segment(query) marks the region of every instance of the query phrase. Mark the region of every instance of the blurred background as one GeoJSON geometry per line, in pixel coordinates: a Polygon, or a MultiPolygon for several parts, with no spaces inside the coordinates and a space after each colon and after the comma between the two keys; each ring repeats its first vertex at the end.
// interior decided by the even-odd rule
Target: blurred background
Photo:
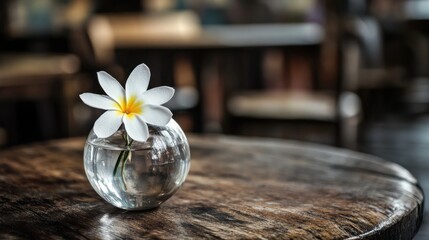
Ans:
{"type": "MultiPolygon", "coordinates": [[[[96,71],[105,70],[123,83],[133,67],[142,62],[148,65],[152,73],[150,88],[165,84],[177,89],[174,98],[167,104],[172,110],[175,118],[186,132],[214,133],[294,139],[348,148],[370,153],[401,164],[412,172],[420,181],[424,190],[429,190],[429,113],[429,1],[425,0],[173,0],[138,0],[116,1],[86,0],[2,0],[0,4],[0,149],[36,141],[87,135],[101,112],[87,107],[79,100],[78,95],[84,92],[102,93],[96,78],[96,71]]],[[[429,228],[424,225],[417,238],[429,239],[429,228]]]]}

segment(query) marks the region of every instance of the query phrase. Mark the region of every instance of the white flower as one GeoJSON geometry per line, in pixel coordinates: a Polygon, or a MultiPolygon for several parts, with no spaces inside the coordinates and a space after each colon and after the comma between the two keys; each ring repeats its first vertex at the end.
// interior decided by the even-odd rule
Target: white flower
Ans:
{"type": "Polygon", "coordinates": [[[132,72],[128,78],[124,89],[119,82],[106,72],[102,71],[97,73],[98,79],[101,86],[107,95],[102,95],[90,93],[84,93],[79,96],[84,103],[92,107],[107,110],[96,121],[94,125],[94,131],[97,136],[101,138],[106,138],[110,136],[118,130],[123,122],[127,134],[133,139],[137,141],[143,142],[147,140],[149,136],[148,127],[146,123],[159,126],[164,126],[170,121],[172,114],[169,109],[160,105],[165,103],[170,100],[174,93],[174,89],[166,86],[159,87],[147,90],[150,77],[150,69],[144,64],[139,64],[132,72]]]}

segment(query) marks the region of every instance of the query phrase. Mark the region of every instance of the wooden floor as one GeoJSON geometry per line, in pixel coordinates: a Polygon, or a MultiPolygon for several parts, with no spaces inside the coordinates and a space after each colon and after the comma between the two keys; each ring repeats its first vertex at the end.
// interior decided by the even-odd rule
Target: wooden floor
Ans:
{"type": "MultiPolygon", "coordinates": [[[[427,198],[429,193],[429,114],[427,115],[411,118],[393,117],[390,119],[368,123],[363,125],[360,133],[362,133],[359,150],[363,152],[369,153],[397,163],[408,169],[419,181],[424,192],[427,198]]],[[[429,239],[429,201],[425,201],[425,216],[421,228],[414,240],[425,240],[429,239]]]]}

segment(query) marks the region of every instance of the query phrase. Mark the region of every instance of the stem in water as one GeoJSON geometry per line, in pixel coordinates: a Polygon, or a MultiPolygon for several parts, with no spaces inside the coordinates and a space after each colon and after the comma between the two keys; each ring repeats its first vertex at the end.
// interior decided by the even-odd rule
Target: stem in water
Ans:
{"type": "Polygon", "coordinates": [[[124,185],[126,191],[127,188],[125,183],[124,174],[125,165],[127,160],[131,160],[132,153],[130,148],[133,142],[133,140],[129,138],[128,134],[125,132],[124,131],[123,137],[125,141],[125,148],[127,148],[127,150],[123,150],[121,151],[115,164],[115,166],[113,172],[113,177],[115,177],[116,176],[119,165],[121,165],[121,178],[124,185]]]}

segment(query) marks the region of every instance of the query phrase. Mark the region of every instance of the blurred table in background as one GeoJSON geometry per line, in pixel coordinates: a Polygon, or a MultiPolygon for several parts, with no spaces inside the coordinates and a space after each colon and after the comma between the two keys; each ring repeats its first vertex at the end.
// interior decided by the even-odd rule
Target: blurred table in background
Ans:
{"type": "Polygon", "coordinates": [[[38,84],[37,80],[40,78],[63,76],[65,74],[72,74],[78,72],[80,65],[78,58],[76,56],[68,54],[44,54],[26,53],[28,54],[20,53],[0,54],[0,81],[1,87],[34,84],[38,84]],[[34,80],[29,80],[29,78],[36,79],[34,80]]]}
{"type": "Polygon", "coordinates": [[[263,24],[223,25],[217,25],[203,27],[199,24],[198,19],[189,12],[171,14],[167,18],[163,15],[159,16],[129,15],[118,16],[114,15],[100,16],[97,22],[101,18],[109,24],[115,48],[170,48],[175,49],[179,48],[192,49],[197,49],[243,47],[268,47],[283,46],[316,45],[322,43],[324,36],[323,31],[319,24],[311,23],[293,23],[263,24]]]}
{"type": "Polygon", "coordinates": [[[81,238],[98,239],[127,238],[206,239],[219,238],[224,239],[275,238],[300,239],[412,239],[422,223],[424,196],[415,178],[401,166],[368,155],[335,148],[298,142],[267,139],[254,139],[220,136],[199,136],[189,135],[192,160],[189,175],[182,189],[168,201],[155,210],[127,212],[105,203],[94,191],[86,179],[82,162],[84,138],[68,139],[17,147],[0,152],[0,213],[0,238],[81,238]]]}
{"type": "MultiPolygon", "coordinates": [[[[229,96],[231,91],[242,90],[237,83],[242,82],[250,82],[259,77],[262,60],[261,52],[266,49],[277,48],[307,56],[313,53],[311,61],[318,62],[320,44],[324,41],[324,30],[319,24],[311,23],[227,25],[209,26],[202,27],[197,17],[191,12],[185,11],[174,13],[146,15],[137,14],[107,15],[94,16],[89,25],[89,34],[96,48],[95,52],[104,55],[114,56],[119,65],[123,66],[126,72],[130,72],[134,66],[142,62],[147,63],[153,72],[152,77],[154,85],[169,85],[174,86],[180,91],[181,87],[195,88],[198,95],[196,105],[189,109],[192,114],[194,132],[201,132],[207,129],[206,123],[208,111],[213,111],[214,106],[222,106],[229,96]],[[213,87],[207,78],[216,78],[217,73],[206,73],[211,64],[226,71],[222,77],[221,87],[213,87]],[[244,71],[252,77],[224,77],[232,72],[244,71]],[[180,72],[192,72],[176,81],[175,76],[180,72]],[[175,65],[182,65],[183,60],[190,64],[183,64],[191,70],[182,68],[178,71],[175,65]],[[219,64],[213,63],[213,59],[218,59],[219,64]],[[252,62],[250,66],[242,60],[252,62]],[[225,66],[233,62],[233,66],[225,66]],[[251,54],[251,59],[245,56],[251,54]]],[[[318,77],[315,73],[317,67],[313,66],[309,71],[308,75],[318,77]]],[[[303,79],[302,81],[311,81],[314,79],[303,79]]],[[[179,98],[172,101],[180,101],[179,98]]]]}

